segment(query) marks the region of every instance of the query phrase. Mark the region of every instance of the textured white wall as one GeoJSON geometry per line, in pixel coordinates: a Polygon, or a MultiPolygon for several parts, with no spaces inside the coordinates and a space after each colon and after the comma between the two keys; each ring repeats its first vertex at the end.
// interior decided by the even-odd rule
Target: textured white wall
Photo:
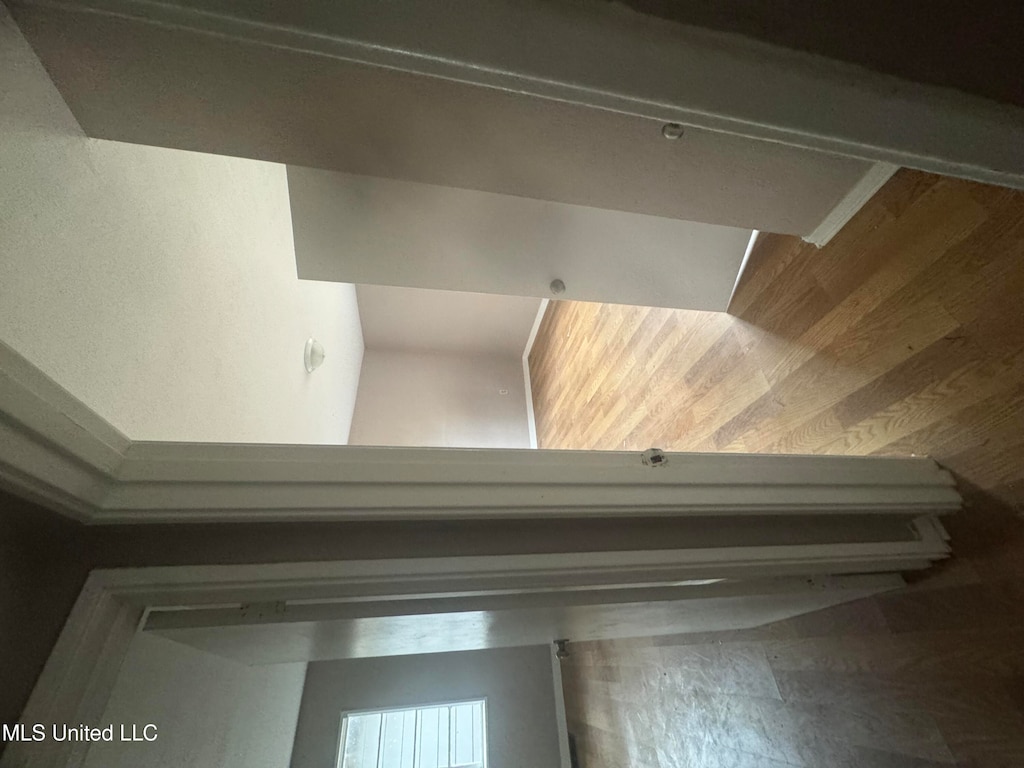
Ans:
{"type": "Polygon", "coordinates": [[[285,768],[289,764],[306,671],[306,663],[248,666],[204,652],[143,632],[134,639],[100,723],[113,726],[117,735],[121,724],[156,724],[158,736],[154,742],[97,742],[90,746],[84,768],[177,768],[181,766],[207,766],[219,768],[285,768]]]}
{"type": "Polygon", "coordinates": [[[367,349],[363,361],[350,438],[351,444],[427,447],[530,448],[524,379],[521,358],[517,355],[452,354],[435,351],[408,351],[367,349]]]}
{"type": "Polygon", "coordinates": [[[560,764],[552,672],[549,647],[543,645],[452,653],[354,659],[313,663],[308,668],[291,762],[291,768],[321,768],[334,765],[342,712],[355,710],[419,705],[487,697],[488,768],[556,768],[560,764]]]}
{"type": "Polygon", "coordinates": [[[8,15],[0,5],[0,262],[0,337],[133,439],[241,442],[346,443],[363,349],[354,286],[297,280],[284,166],[240,159],[87,139],[8,15]],[[312,334],[326,346],[326,362],[314,375],[306,374],[302,362],[304,341],[312,334]]]}

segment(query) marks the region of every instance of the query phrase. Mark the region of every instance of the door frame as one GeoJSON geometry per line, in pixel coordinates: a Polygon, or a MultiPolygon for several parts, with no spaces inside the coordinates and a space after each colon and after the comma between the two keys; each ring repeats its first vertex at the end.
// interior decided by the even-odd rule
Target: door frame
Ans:
{"type": "MultiPolygon", "coordinates": [[[[152,611],[216,606],[222,611],[233,605],[233,625],[288,621],[289,601],[297,601],[299,613],[312,597],[325,602],[365,593],[376,600],[433,601],[439,596],[506,595],[510,590],[494,582],[495,575],[514,583],[522,579],[558,584],[553,590],[575,600],[580,590],[595,588],[633,594],[661,592],[660,601],[668,588],[687,589],[677,583],[680,573],[729,574],[731,565],[745,566],[749,584],[757,585],[759,567],[750,563],[760,553],[769,582],[797,583],[809,591],[850,589],[852,598],[897,588],[904,583],[894,570],[924,566],[949,554],[940,527],[922,520],[922,541],[907,543],[908,552],[894,554],[892,544],[838,545],[831,554],[812,544],[795,547],[750,547],[744,552],[721,553],[695,572],[685,561],[697,551],[677,550],[565,553],[487,557],[447,557],[219,566],[172,566],[91,571],[34,688],[20,720],[29,728],[36,723],[99,723],[133,638],[145,627],[152,611]],[[830,561],[850,570],[849,575],[780,580],[770,561],[787,562],[791,573],[807,573],[807,568],[834,571],[830,561]],[[790,550],[788,560],[769,550],[790,550]]],[[[10,742],[0,761],[0,768],[82,767],[89,742],[10,742]]],[[[533,591],[525,589],[516,594],[527,604],[536,595],[538,604],[550,605],[551,590],[533,591]]],[[[732,590],[744,589],[741,581],[732,590]]]]}
{"type": "Polygon", "coordinates": [[[87,524],[173,522],[236,522],[590,517],[842,515],[931,515],[955,512],[962,504],[952,476],[928,457],[866,457],[626,452],[364,447],[343,445],[263,445],[132,441],[11,348],[0,341],[0,485],[87,524]]]}

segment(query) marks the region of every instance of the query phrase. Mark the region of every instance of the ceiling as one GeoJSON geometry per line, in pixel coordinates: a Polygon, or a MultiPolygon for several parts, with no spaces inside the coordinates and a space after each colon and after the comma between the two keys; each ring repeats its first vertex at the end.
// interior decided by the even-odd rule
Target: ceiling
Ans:
{"type": "Polygon", "coordinates": [[[364,342],[367,349],[427,350],[455,353],[523,354],[542,300],[534,298],[374,285],[358,285],[356,290],[364,342]]]}
{"type": "MultiPolygon", "coordinates": [[[[66,6],[20,0],[11,6],[18,24],[48,70],[84,131],[91,137],[260,159],[292,165],[522,197],[587,207],[804,236],[810,234],[872,167],[869,162],[691,126],[674,142],[661,136],[664,120],[593,107],[311,53],[303,47],[326,39],[312,34],[298,46],[264,44],[250,37],[211,34],[92,9],[89,2],[66,6]]],[[[239,3],[213,3],[218,12],[241,13],[239,3]]],[[[301,4],[303,8],[339,9],[346,4],[301,4]]],[[[209,17],[192,13],[190,23],[205,24],[209,17]]],[[[142,13],[154,4],[132,4],[133,12],[142,13]]]]}
{"type": "MultiPolygon", "coordinates": [[[[376,28],[374,7],[348,8],[327,1],[304,4],[297,20],[283,5],[270,9],[230,0],[179,0],[167,4],[127,3],[123,13],[98,0],[67,4],[14,0],[14,17],[89,137],[286,163],[298,276],[312,280],[545,297],[561,282],[567,300],[726,311],[752,229],[814,238],[824,223],[852,211],[850,200],[876,169],[872,162],[690,125],[680,135],[664,133],[667,113],[660,108],[637,114],[498,87],[368,62],[338,48],[363,21],[376,28]]],[[[499,321],[508,310],[436,305],[429,313],[397,301],[364,321],[368,345],[422,348],[423,341],[449,338],[452,351],[513,342],[499,321]]],[[[507,46],[530,33],[510,19],[507,46]]],[[[558,58],[571,64],[570,49],[560,49],[558,58]]],[[[625,36],[637,45],[640,29],[625,36]]]]}

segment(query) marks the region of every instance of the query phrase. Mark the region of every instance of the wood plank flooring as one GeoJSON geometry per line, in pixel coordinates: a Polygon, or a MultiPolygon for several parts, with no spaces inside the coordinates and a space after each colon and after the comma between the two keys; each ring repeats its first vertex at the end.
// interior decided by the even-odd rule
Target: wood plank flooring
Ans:
{"type": "Polygon", "coordinates": [[[819,251],[790,237],[762,236],[728,315],[563,302],[551,305],[530,358],[539,444],[548,448],[647,449],[854,454],[929,454],[956,471],[968,502],[964,512],[948,520],[956,557],[901,591],[744,632],[571,644],[572,656],[563,664],[568,716],[584,768],[774,768],[795,766],[851,768],[1024,767],[1024,368],[1024,194],[901,170],[827,248],[819,251]]]}
{"type": "Polygon", "coordinates": [[[708,451],[851,454],[930,454],[969,480],[1019,504],[1024,497],[1024,194],[905,170],[898,173],[826,248],[819,250],[790,236],[761,236],[728,314],[573,302],[551,303],[530,356],[531,378],[540,448],[708,451]]]}
{"type": "Polygon", "coordinates": [[[1024,614],[1020,582],[993,582],[960,572],[955,586],[914,585],[904,592],[853,603],[748,631],[570,644],[571,656],[562,664],[568,720],[584,768],[734,768],[788,766],[859,768],[1007,768],[1024,765],[1024,614]]]}

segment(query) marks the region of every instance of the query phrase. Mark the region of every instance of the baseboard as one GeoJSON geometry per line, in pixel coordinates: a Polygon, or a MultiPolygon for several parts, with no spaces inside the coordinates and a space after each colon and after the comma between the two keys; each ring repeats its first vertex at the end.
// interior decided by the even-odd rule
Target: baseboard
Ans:
{"type": "Polygon", "coordinates": [[[814,230],[802,239],[813,244],[820,248],[827,244],[845,225],[898,170],[899,166],[880,162],[873,165],[857,184],[847,193],[814,230]]]}
{"type": "Polygon", "coordinates": [[[542,322],[549,304],[549,299],[542,299],[522,356],[528,428],[529,432],[530,447],[534,449],[538,448],[535,412],[533,400],[531,375],[529,362],[529,358],[542,322]]]}

